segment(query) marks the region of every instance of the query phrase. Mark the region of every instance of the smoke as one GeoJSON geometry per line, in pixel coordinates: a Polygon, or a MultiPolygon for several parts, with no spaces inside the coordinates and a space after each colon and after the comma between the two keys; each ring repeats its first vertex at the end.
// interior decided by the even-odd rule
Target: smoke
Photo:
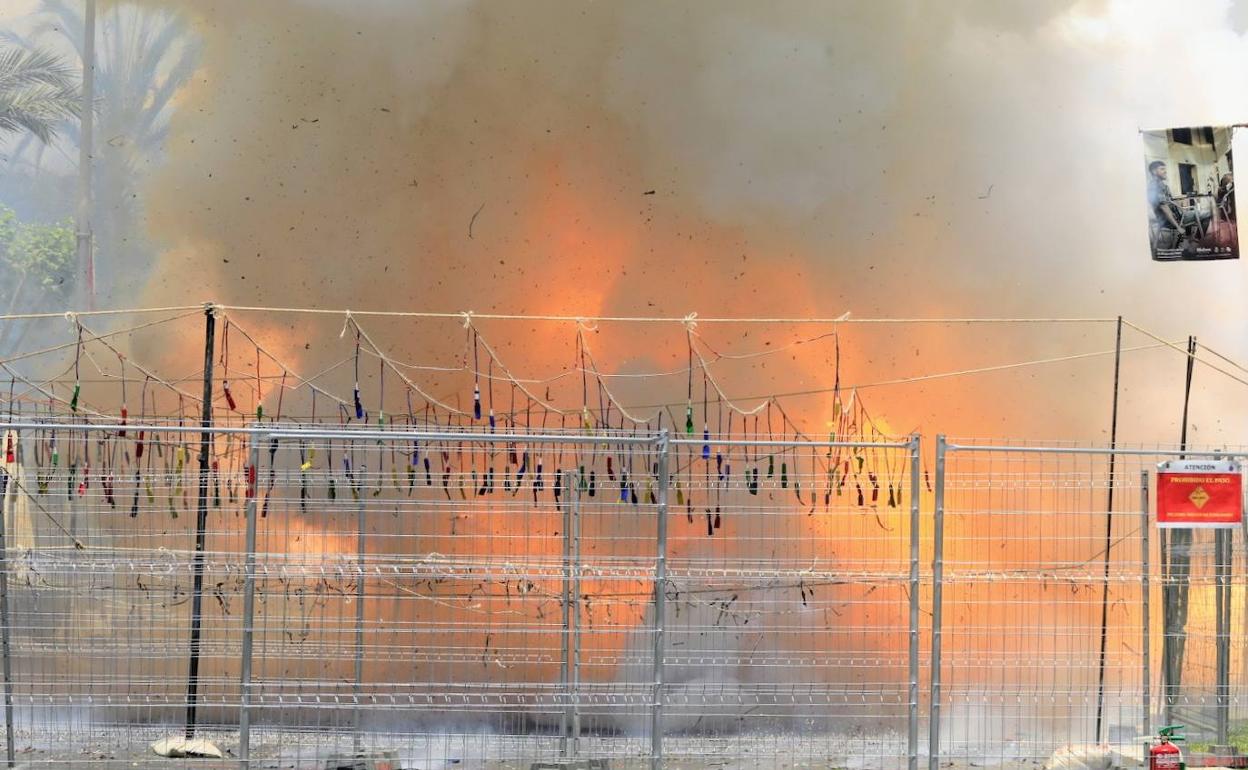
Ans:
{"type": "MultiPolygon", "coordinates": [[[[201,73],[180,98],[164,166],[147,190],[148,225],[165,253],[145,289],[146,302],[216,301],[263,305],[579,314],[703,315],[1016,316],[1127,316],[1173,337],[1200,329],[1209,343],[1242,354],[1242,341],[1219,330],[1238,315],[1243,283],[1226,281],[1237,264],[1155,265],[1147,261],[1137,127],[1234,120],[1222,96],[1242,89],[1245,52],[1224,2],[1196,3],[1177,17],[1165,3],[1078,2],[1038,4],[884,2],[866,7],[793,3],[524,5],[374,2],[347,8],[326,2],[215,2],[184,4],[205,44],[201,73]]],[[[971,387],[926,390],[918,406],[900,405],[897,424],[980,432],[1010,430],[1099,436],[1108,397],[1109,360],[1096,359],[1027,376],[984,378],[971,387]],[[1006,391],[1044,400],[1061,417],[1030,424],[1013,409],[985,414],[983,396],[1006,391]],[[1074,405],[1054,402],[1070,375],[1106,384],[1074,405]]],[[[1113,347],[1107,327],[1015,329],[996,337],[957,328],[907,328],[852,342],[861,381],[1113,347]]],[[[1176,399],[1183,361],[1163,352],[1167,374],[1124,408],[1152,414],[1176,399]]],[[[446,351],[445,334],[413,325],[386,341],[395,353],[421,360],[446,351]]],[[[304,323],[282,323],[281,351],[312,368],[330,355],[304,323]]],[[[623,345],[618,359],[636,364],[682,353],[684,335],[675,329],[661,344],[623,345]]],[[[778,381],[827,377],[809,361],[780,370],[778,381]]],[[[555,362],[526,345],[525,365],[555,362]]],[[[501,343],[523,345],[530,326],[501,343]]]]}

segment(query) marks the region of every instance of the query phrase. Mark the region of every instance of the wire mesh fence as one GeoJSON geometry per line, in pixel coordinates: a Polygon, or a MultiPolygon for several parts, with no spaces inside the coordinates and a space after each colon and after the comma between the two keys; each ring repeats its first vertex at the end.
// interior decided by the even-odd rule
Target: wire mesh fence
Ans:
{"type": "Polygon", "coordinates": [[[1185,723],[1196,751],[1227,740],[1227,731],[1246,719],[1243,668],[1248,638],[1236,634],[1232,654],[1231,619],[1244,619],[1243,530],[1155,529],[1149,517],[1156,497],[1149,478],[1160,463],[1182,457],[1226,455],[1178,450],[998,445],[984,443],[947,444],[942,437],[937,446],[937,486],[933,574],[935,626],[931,734],[931,763],[1007,762],[1042,759],[1061,751],[1075,756],[1111,753],[1124,762],[1141,756],[1143,740],[1160,721],[1185,723]],[[1226,670],[1218,684],[1219,635],[1226,670]],[[1241,554],[1237,568],[1230,568],[1233,550],[1241,554]],[[1214,590],[1219,573],[1226,593],[1214,590]]]}
{"type": "Polygon", "coordinates": [[[25,766],[127,767],[168,762],[148,749],[157,739],[191,733],[216,743],[228,767],[336,767],[362,756],[396,767],[529,767],[572,760],[610,762],[613,768],[839,761],[866,756],[876,763],[902,763],[917,756],[918,638],[917,439],[896,443],[670,438],[665,434],[620,432],[527,434],[281,428],[211,431],[202,467],[199,428],[171,426],[23,425],[6,432],[2,598],[9,751],[25,766]]]}
{"type": "Polygon", "coordinates": [[[1159,721],[1188,723],[1197,748],[1233,737],[1248,720],[1243,682],[1248,651],[1243,531],[1155,530],[1150,521],[1150,471],[1179,451],[937,443],[934,478],[923,469],[918,440],[829,441],[617,431],[532,433],[267,427],[210,431],[203,456],[199,427],[23,424],[4,432],[0,612],[7,748],[13,766],[127,767],[171,763],[148,748],[158,739],[195,733],[222,748],[221,767],[326,768],[368,757],[395,768],[525,768],[599,762],[618,768],[965,766],[1042,760],[1070,745],[1106,746],[1126,757],[1159,721]]]}

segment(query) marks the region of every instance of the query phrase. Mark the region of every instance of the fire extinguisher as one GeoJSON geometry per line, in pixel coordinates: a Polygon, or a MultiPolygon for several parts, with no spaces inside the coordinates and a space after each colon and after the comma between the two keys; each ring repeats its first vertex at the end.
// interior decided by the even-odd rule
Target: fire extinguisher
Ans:
{"type": "Polygon", "coordinates": [[[1157,737],[1149,752],[1149,770],[1184,770],[1185,766],[1180,749],[1174,743],[1185,740],[1183,736],[1175,733],[1184,729],[1183,725],[1170,725],[1159,728],[1157,737]]]}

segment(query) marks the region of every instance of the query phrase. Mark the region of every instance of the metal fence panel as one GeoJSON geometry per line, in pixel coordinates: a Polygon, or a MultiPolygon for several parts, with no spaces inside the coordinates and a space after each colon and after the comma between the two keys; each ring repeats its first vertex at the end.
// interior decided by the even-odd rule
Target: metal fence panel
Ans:
{"type": "MultiPolygon", "coordinates": [[[[1045,760],[1054,754],[1139,756],[1143,737],[1160,720],[1186,722],[1196,749],[1218,739],[1214,533],[1180,529],[1178,548],[1150,523],[1149,479],[1159,462],[1179,456],[1179,450],[1118,450],[1073,447],[950,445],[938,439],[933,580],[936,593],[933,657],[940,662],[932,678],[932,765],[1045,760]],[[1165,662],[1170,645],[1183,646],[1181,681],[1163,693],[1165,662]],[[1185,619],[1173,610],[1179,592],[1186,595],[1185,619]]],[[[1222,691],[1223,721],[1233,725],[1243,719],[1245,638],[1239,637],[1231,649],[1229,627],[1223,628],[1224,662],[1231,685],[1222,691]]],[[[1222,574],[1227,604],[1221,617],[1244,617],[1243,566],[1222,574]]],[[[1238,530],[1223,537],[1242,553],[1243,531],[1238,530]]]]}
{"type": "Polygon", "coordinates": [[[716,440],[712,457],[694,442],[645,432],[549,435],[308,429],[212,432],[202,559],[196,559],[197,428],[28,425],[12,432],[14,457],[6,462],[0,628],[8,633],[10,740],[24,766],[128,767],[169,763],[147,750],[151,741],[183,733],[194,706],[195,733],[223,747],[225,767],[327,767],[336,758],[367,754],[407,767],[511,768],[570,759],[609,760],[612,767],[740,767],[858,761],[896,766],[918,758],[918,439],[903,444],[716,440]],[[196,574],[202,577],[199,641],[191,641],[196,574]]]}
{"type": "Polygon", "coordinates": [[[907,634],[917,616],[918,546],[917,445],[821,445],[816,442],[715,443],[707,453],[702,441],[688,440],[675,444],[676,498],[669,512],[667,614],[665,641],[665,751],[678,767],[720,765],[745,756],[764,766],[864,763],[874,766],[899,766],[918,759],[910,728],[917,729],[917,633],[907,634]]]}

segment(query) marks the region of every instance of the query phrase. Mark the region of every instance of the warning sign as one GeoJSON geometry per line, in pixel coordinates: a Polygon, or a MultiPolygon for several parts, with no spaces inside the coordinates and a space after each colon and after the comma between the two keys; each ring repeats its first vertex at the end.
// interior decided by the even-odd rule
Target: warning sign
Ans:
{"type": "Polygon", "coordinates": [[[1158,527],[1205,528],[1231,528],[1241,525],[1243,514],[1242,474],[1237,462],[1224,460],[1177,460],[1159,464],[1157,488],[1157,513],[1156,522],[1158,527]]]}

